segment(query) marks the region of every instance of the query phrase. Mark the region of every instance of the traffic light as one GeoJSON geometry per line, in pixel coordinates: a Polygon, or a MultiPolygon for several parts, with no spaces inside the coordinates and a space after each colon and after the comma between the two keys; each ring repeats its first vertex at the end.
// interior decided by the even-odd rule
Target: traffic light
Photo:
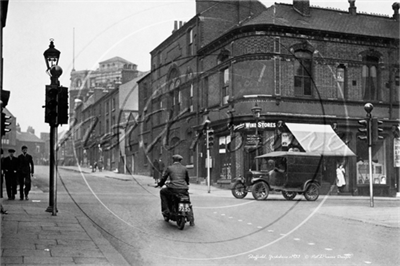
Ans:
{"type": "Polygon", "coordinates": [[[56,125],[57,123],[57,98],[58,92],[57,85],[47,85],[46,88],[46,93],[45,98],[46,96],[45,103],[45,122],[50,124],[51,125],[56,125]]]}
{"type": "Polygon", "coordinates": [[[358,130],[361,134],[360,133],[357,137],[361,140],[368,140],[368,132],[369,124],[368,120],[364,119],[365,120],[359,120],[358,123],[364,127],[358,128],[358,130]]]}
{"type": "Polygon", "coordinates": [[[378,127],[384,123],[376,118],[373,118],[372,121],[372,142],[376,142],[385,138],[381,135],[383,131],[383,129],[378,127]]]}
{"type": "Polygon", "coordinates": [[[212,129],[208,129],[207,132],[207,142],[208,148],[211,148],[214,144],[214,130],[212,129]]]}
{"type": "Polygon", "coordinates": [[[9,120],[11,119],[11,116],[7,116],[6,114],[2,112],[1,115],[1,136],[3,136],[7,133],[11,131],[12,130],[8,127],[12,124],[11,123],[9,120]]]}
{"type": "Polygon", "coordinates": [[[57,115],[58,119],[57,124],[68,124],[68,88],[66,87],[59,87],[58,95],[58,99],[57,103],[58,103],[57,111],[57,115]]]}

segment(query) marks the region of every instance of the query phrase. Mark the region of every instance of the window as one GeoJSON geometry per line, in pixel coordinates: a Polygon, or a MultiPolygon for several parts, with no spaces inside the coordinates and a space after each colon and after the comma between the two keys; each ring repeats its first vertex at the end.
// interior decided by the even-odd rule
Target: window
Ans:
{"type": "Polygon", "coordinates": [[[336,78],[337,94],[337,98],[341,99],[345,99],[346,97],[346,93],[345,74],[345,69],[344,65],[339,65],[336,70],[336,78]]]}
{"type": "Polygon", "coordinates": [[[294,91],[296,96],[312,96],[312,85],[311,81],[312,77],[312,56],[311,52],[304,50],[300,50],[295,53],[296,60],[295,61],[295,65],[294,72],[295,70],[294,83],[294,91]]]}
{"type": "Polygon", "coordinates": [[[187,54],[188,56],[193,55],[194,55],[194,42],[193,29],[190,29],[187,34],[187,41],[188,45],[187,50],[187,54]]]}
{"type": "Polygon", "coordinates": [[[364,100],[380,100],[379,94],[378,91],[378,66],[379,58],[377,57],[367,55],[363,57],[362,76],[363,99],[364,100]]]}
{"type": "Polygon", "coordinates": [[[399,73],[398,70],[395,76],[394,85],[394,97],[395,97],[394,101],[396,102],[400,102],[400,80],[399,73]]]}
{"type": "Polygon", "coordinates": [[[222,71],[222,104],[226,104],[228,103],[229,95],[229,85],[230,81],[229,72],[229,68],[227,68],[222,71]]]}
{"type": "Polygon", "coordinates": [[[190,92],[188,100],[189,112],[193,112],[194,111],[193,108],[193,84],[191,84],[190,87],[190,92]]]}
{"type": "Polygon", "coordinates": [[[161,71],[162,57],[161,52],[158,52],[157,57],[157,69],[158,77],[162,76],[161,75],[161,71]]]}

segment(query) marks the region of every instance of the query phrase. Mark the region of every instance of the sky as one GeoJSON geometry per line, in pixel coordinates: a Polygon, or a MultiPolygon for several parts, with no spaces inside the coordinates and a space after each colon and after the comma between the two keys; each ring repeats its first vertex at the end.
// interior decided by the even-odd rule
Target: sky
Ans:
{"type": "MultiPolygon", "coordinates": [[[[47,74],[43,52],[49,47],[50,39],[54,39],[55,48],[61,52],[59,63],[63,70],[60,80],[61,85],[69,87],[71,70],[94,70],[98,68],[98,63],[116,56],[121,57],[137,65],[140,71],[150,71],[150,52],[164,40],[171,35],[174,25],[174,21],[189,21],[195,14],[195,0],[31,0],[9,0],[9,4],[6,25],[3,31],[3,56],[4,62],[3,89],[11,91],[10,99],[7,107],[16,119],[24,133],[29,126],[34,127],[37,137],[42,132],[49,132],[49,125],[44,122],[45,85],[50,84],[50,78],[47,74]]],[[[396,0],[356,0],[357,12],[362,12],[389,15],[393,14],[392,5],[396,0]]],[[[349,6],[348,0],[310,0],[311,5],[322,7],[332,7],[347,11],[349,6]]],[[[272,6],[274,2],[291,4],[293,0],[260,1],[267,7],[272,6]]],[[[67,125],[59,126],[58,132],[69,129],[67,125]]]]}

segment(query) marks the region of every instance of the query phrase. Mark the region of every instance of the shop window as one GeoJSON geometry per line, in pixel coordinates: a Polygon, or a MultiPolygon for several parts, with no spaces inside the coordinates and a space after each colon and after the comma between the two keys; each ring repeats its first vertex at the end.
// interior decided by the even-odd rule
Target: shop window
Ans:
{"type": "Polygon", "coordinates": [[[368,55],[363,57],[362,76],[363,101],[364,100],[380,100],[379,94],[380,95],[378,84],[378,68],[379,58],[374,56],[370,56],[368,55]]]}
{"type": "MultiPolygon", "coordinates": [[[[386,167],[386,151],[385,146],[386,140],[379,141],[379,142],[373,146],[372,163],[372,171],[373,169],[372,177],[373,183],[375,184],[388,185],[386,167]]],[[[359,185],[369,184],[370,180],[369,173],[369,168],[368,147],[364,141],[359,140],[357,143],[357,154],[358,158],[356,163],[357,183],[359,185]]]]}
{"type": "Polygon", "coordinates": [[[219,147],[219,153],[222,154],[226,153],[228,152],[228,148],[230,144],[231,140],[231,136],[229,135],[225,136],[223,136],[219,137],[219,143],[218,141],[219,147]]]}
{"type": "Polygon", "coordinates": [[[344,65],[339,65],[336,70],[336,78],[337,94],[337,98],[340,99],[345,99],[346,97],[346,87],[345,78],[346,70],[344,65]]]}
{"type": "Polygon", "coordinates": [[[223,105],[228,104],[229,96],[229,87],[230,79],[229,72],[229,68],[225,68],[221,73],[222,77],[221,78],[222,88],[221,93],[222,91],[222,103],[223,105]]]}
{"type": "Polygon", "coordinates": [[[304,50],[299,50],[294,53],[296,58],[294,66],[294,91],[296,96],[312,96],[312,53],[308,51],[304,50]]]}

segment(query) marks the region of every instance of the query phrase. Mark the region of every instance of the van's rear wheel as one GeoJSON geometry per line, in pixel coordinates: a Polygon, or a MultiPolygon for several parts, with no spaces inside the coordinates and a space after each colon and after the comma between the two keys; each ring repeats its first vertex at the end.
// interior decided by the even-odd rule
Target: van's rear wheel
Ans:
{"type": "Polygon", "coordinates": [[[231,191],[233,196],[236,198],[240,199],[245,198],[248,192],[245,186],[242,182],[235,182],[232,187],[231,191]]]}
{"type": "Polygon", "coordinates": [[[268,197],[269,193],[269,186],[264,182],[256,182],[252,187],[252,193],[253,197],[257,200],[264,200],[268,197]]]}
{"type": "Polygon", "coordinates": [[[309,185],[307,189],[304,193],[304,197],[305,197],[307,201],[314,201],[318,199],[319,195],[319,186],[313,183],[309,185]]]}
{"type": "Polygon", "coordinates": [[[296,197],[297,193],[296,192],[282,191],[282,193],[283,197],[287,200],[292,200],[296,197]]]}

